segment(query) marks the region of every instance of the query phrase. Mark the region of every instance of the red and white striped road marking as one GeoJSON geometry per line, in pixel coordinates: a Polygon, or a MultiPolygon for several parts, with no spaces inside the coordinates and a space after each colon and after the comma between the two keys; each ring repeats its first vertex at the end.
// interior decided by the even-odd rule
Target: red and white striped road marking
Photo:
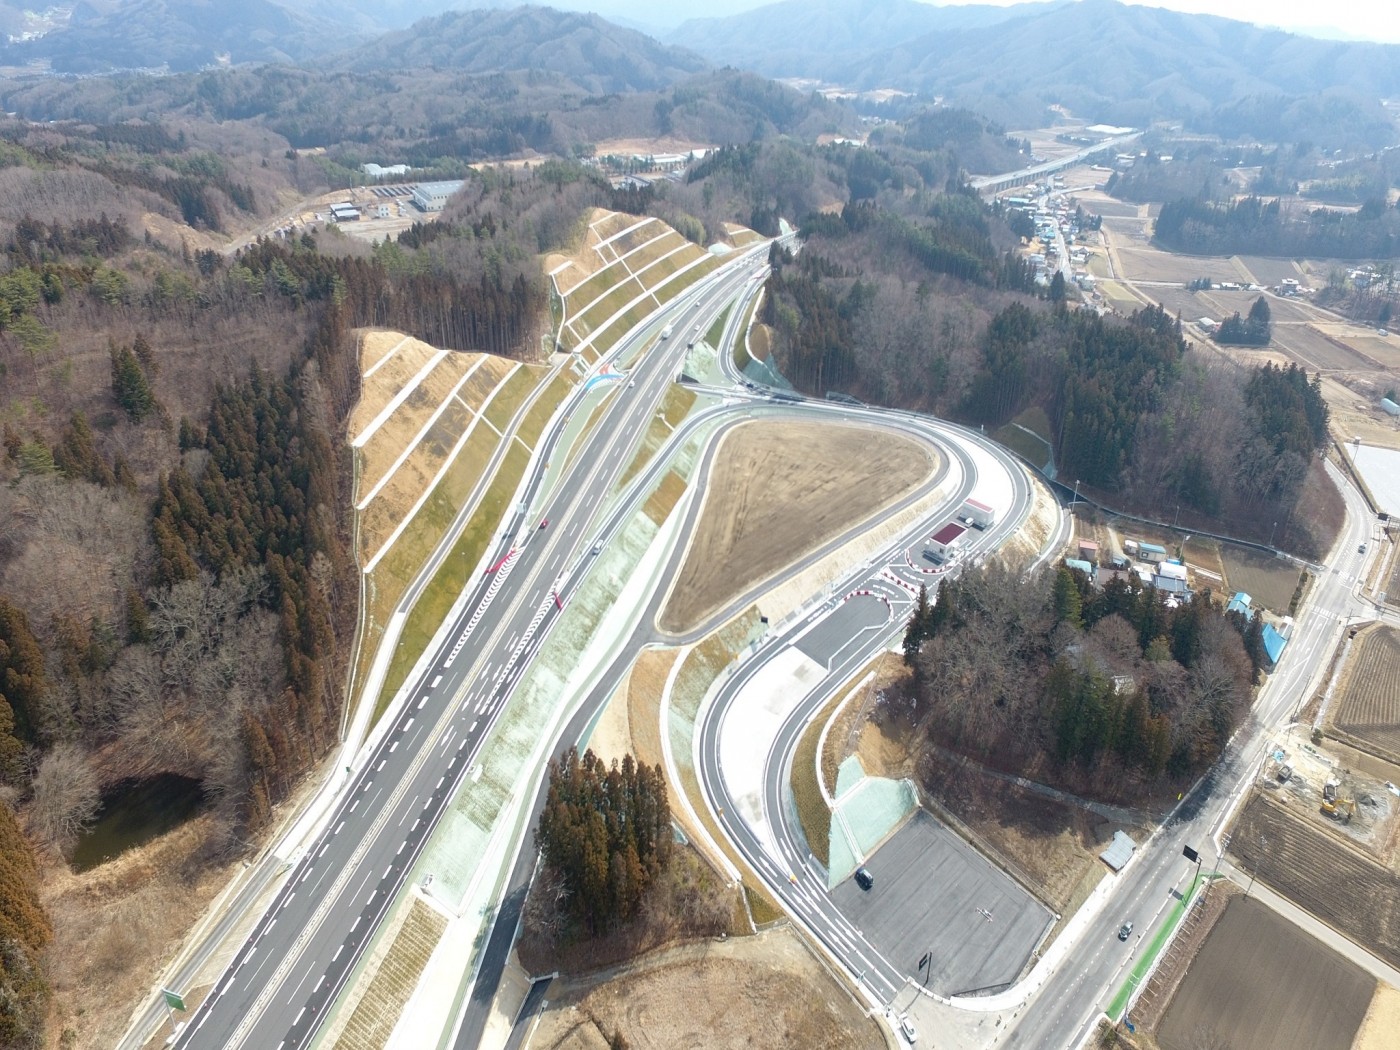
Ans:
{"type": "Polygon", "coordinates": [[[891,571],[887,569],[882,571],[881,577],[898,585],[916,596],[918,595],[919,589],[896,575],[891,571]]]}
{"type": "Polygon", "coordinates": [[[862,596],[869,596],[874,597],[886,606],[888,616],[893,616],[893,611],[892,606],[888,598],[884,595],[869,589],[857,589],[846,595],[842,600],[843,604],[855,597],[862,596]]]}
{"type": "Polygon", "coordinates": [[[943,567],[926,568],[915,563],[910,556],[908,549],[904,553],[906,562],[911,569],[925,575],[935,575],[940,574],[944,571],[943,567]]]}

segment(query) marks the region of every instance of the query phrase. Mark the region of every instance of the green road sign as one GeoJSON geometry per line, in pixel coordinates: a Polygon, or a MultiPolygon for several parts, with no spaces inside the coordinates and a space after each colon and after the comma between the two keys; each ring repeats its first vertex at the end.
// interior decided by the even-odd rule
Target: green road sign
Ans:
{"type": "Polygon", "coordinates": [[[182,1011],[187,1009],[184,999],[179,993],[166,989],[162,989],[162,994],[166,1005],[170,1008],[182,1011]]]}

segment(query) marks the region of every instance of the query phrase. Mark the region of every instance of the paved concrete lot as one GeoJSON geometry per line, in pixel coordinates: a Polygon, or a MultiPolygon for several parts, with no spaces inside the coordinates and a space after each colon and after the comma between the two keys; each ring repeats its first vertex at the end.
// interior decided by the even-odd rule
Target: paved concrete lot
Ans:
{"type": "Polygon", "coordinates": [[[856,596],[839,606],[824,620],[806,633],[795,643],[797,648],[824,667],[836,666],[857,645],[867,632],[885,627],[889,621],[890,611],[884,602],[873,596],[856,596]]]}
{"type": "Polygon", "coordinates": [[[872,890],[864,892],[849,878],[832,892],[836,904],[889,961],[922,983],[925,975],[918,970],[919,959],[928,951],[933,955],[927,985],[932,991],[948,995],[983,990],[992,992],[1015,981],[1053,916],[1049,911],[948,829],[921,810],[865,862],[875,881],[872,890]]]}

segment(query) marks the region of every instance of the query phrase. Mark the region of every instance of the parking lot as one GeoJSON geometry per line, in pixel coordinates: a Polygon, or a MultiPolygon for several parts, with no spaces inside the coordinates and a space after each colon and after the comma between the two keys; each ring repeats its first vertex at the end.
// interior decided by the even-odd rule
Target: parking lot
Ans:
{"type": "Polygon", "coordinates": [[[874,877],[874,886],[867,892],[848,879],[831,893],[836,904],[888,960],[934,992],[945,995],[995,992],[1016,981],[1053,918],[1053,914],[951,831],[924,812],[919,812],[871,856],[864,865],[874,877]],[[918,963],[926,953],[932,958],[926,971],[918,963]]]}

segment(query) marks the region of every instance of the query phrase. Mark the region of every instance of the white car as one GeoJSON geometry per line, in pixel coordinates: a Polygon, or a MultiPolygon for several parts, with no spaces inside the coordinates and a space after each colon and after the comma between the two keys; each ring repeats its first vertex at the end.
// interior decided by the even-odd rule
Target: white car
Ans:
{"type": "Polygon", "coordinates": [[[916,1044],[917,1039],[916,1029],[907,1015],[901,1015],[899,1020],[901,1033],[910,1045],[916,1044]]]}

